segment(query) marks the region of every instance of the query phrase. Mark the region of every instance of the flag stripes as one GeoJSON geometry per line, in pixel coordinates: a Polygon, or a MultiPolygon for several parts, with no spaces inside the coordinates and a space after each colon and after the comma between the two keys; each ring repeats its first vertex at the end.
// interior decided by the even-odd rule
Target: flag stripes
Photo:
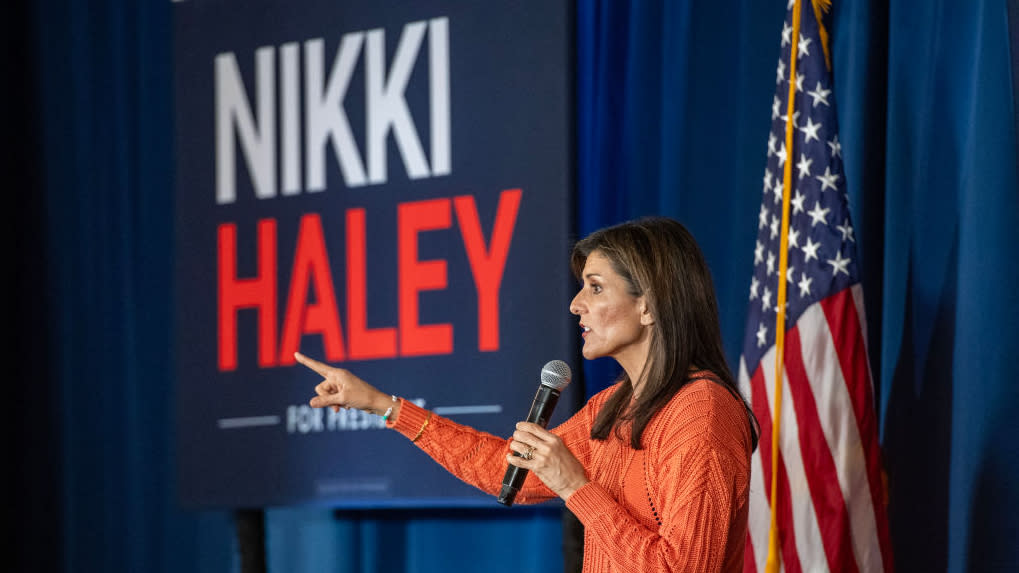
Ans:
{"type": "MultiPolygon", "coordinates": [[[[816,571],[819,558],[830,571],[891,571],[891,567],[882,557],[890,552],[876,550],[889,541],[879,473],[865,470],[877,466],[870,458],[878,455],[877,447],[866,448],[859,428],[875,430],[873,417],[865,409],[845,406],[870,399],[865,352],[856,304],[858,284],[807,309],[786,336],[784,384],[783,435],[781,446],[779,474],[779,521],[783,571],[803,571],[803,563],[810,563],[809,571],[816,571]],[[868,389],[859,389],[861,372],[868,389]],[[855,373],[848,383],[844,373],[855,373]],[[843,352],[842,348],[855,348],[855,352],[843,352]]],[[[766,558],[772,473],[769,456],[756,451],[752,460],[751,491],[746,571],[763,571],[766,558]]],[[[740,386],[751,398],[751,405],[761,425],[761,444],[772,438],[771,418],[774,350],[765,354],[753,376],[747,376],[745,362],[740,362],[740,386]]]]}
{"type": "MultiPolygon", "coordinates": [[[[849,389],[857,382],[847,383],[843,373],[847,372],[840,362],[838,339],[832,336],[834,326],[830,319],[835,317],[824,312],[822,303],[812,308],[801,317],[798,328],[813,337],[815,343],[803,349],[802,355],[805,371],[822,372],[820,376],[809,379],[810,391],[816,403],[824,439],[837,473],[838,494],[850,517],[846,534],[851,534],[851,547],[860,571],[881,571],[881,564],[865,558],[866,547],[876,546],[874,513],[868,501],[871,497],[865,471],[866,459],[859,431],[859,421],[846,405],[851,402],[849,389]]],[[[825,300],[852,300],[844,292],[825,300]]],[[[859,289],[858,285],[851,288],[859,289]]]]}
{"type": "Polygon", "coordinates": [[[858,284],[851,288],[821,301],[827,321],[831,326],[833,352],[838,356],[845,382],[842,387],[856,390],[850,393],[860,444],[864,451],[865,461],[856,459],[845,462],[848,467],[865,469],[869,493],[869,507],[874,520],[866,525],[877,535],[877,543],[870,542],[866,548],[871,552],[880,550],[877,558],[881,560],[884,570],[893,571],[891,541],[884,495],[884,485],[881,473],[882,464],[879,444],[876,412],[873,406],[873,394],[864,336],[865,324],[863,319],[862,287],[858,284]]]}
{"type": "Polygon", "coordinates": [[[785,368],[790,391],[790,400],[799,424],[799,445],[812,500],[815,508],[819,508],[819,526],[830,570],[851,573],[859,571],[852,554],[846,554],[852,546],[849,531],[849,518],[835,465],[817,409],[807,373],[804,368],[799,332],[799,328],[807,317],[809,310],[801,318],[800,325],[789,332],[786,337],[785,368]]]}

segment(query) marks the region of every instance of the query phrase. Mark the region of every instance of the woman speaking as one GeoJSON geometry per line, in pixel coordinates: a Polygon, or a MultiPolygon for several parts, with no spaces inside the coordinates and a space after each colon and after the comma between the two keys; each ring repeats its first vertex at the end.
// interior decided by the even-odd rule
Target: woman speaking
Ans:
{"type": "Polygon", "coordinates": [[[572,269],[583,285],[568,308],[579,319],[585,359],[612,356],[623,369],[617,383],[596,395],[570,419],[552,430],[521,421],[508,441],[427,412],[412,403],[380,391],[353,374],[297,354],[297,360],[324,377],[310,403],[314,407],[353,408],[384,415],[387,427],[397,430],[458,478],[496,496],[507,463],[530,470],[516,501],[531,504],[559,496],[584,525],[584,572],[711,571],[741,571],[747,528],[750,457],[758,438],[755,418],[739,392],[724,357],[715,295],[709,269],[692,235],[678,222],[664,218],[647,218],[599,230],[576,244],[571,255],[572,269]]]}

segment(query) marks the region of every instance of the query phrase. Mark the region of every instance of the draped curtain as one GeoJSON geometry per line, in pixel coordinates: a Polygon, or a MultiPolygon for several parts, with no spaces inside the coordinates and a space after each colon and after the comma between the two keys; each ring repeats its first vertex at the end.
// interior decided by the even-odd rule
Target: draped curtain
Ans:
{"type": "MultiPolygon", "coordinates": [[[[16,570],[107,571],[237,571],[239,560],[231,512],[181,510],[175,496],[173,365],[172,324],[173,125],[170,3],[44,0],[14,4],[9,22],[14,49],[4,55],[12,97],[10,186],[15,294],[13,364],[15,462],[16,570]]],[[[871,362],[877,391],[896,559],[901,569],[959,571],[1019,566],[1014,534],[1019,523],[1018,419],[1019,277],[1014,249],[1019,240],[1016,128],[1007,3],[988,0],[835,1],[832,33],[835,81],[846,173],[863,271],[871,362]]],[[[715,277],[727,354],[735,365],[743,329],[784,0],[730,2],[576,2],[577,227],[581,236],[601,226],[641,215],[666,214],[683,221],[700,241],[715,277]]],[[[269,508],[266,513],[269,571],[560,571],[563,567],[560,509],[532,509],[367,511],[335,513],[324,509],[269,508]]],[[[588,393],[610,384],[615,371],[601,361],[584,368],[588,393]]]]}

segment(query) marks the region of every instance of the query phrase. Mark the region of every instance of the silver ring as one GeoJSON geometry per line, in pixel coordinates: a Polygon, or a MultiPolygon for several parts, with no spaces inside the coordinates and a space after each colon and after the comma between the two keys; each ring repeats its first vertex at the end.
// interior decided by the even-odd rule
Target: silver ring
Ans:
{"type": "Polygon", "coordinates": [[[522,458],[529,461],[533,459],[533,457],[534,447],[530,446],[528,446],[528,451],[523,454],[522,458]]]}

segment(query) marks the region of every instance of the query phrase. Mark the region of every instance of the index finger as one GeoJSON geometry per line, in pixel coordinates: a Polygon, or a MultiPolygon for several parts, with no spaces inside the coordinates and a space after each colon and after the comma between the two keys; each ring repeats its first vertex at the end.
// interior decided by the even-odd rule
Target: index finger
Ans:
{"type": "Polygon", "coordinates": [[[554,435],[545,428],[537,424],[525,421],[516,423],[516,430],[523,431],[531,434],[541,441],[547,441],[554,435]]]}
{"type": "Polygon", "coordinates": [[[308,357],[298,352],[294,352],[294,356],[297,361],[326,378],[331,369],[330,366],[308,357]]]}

